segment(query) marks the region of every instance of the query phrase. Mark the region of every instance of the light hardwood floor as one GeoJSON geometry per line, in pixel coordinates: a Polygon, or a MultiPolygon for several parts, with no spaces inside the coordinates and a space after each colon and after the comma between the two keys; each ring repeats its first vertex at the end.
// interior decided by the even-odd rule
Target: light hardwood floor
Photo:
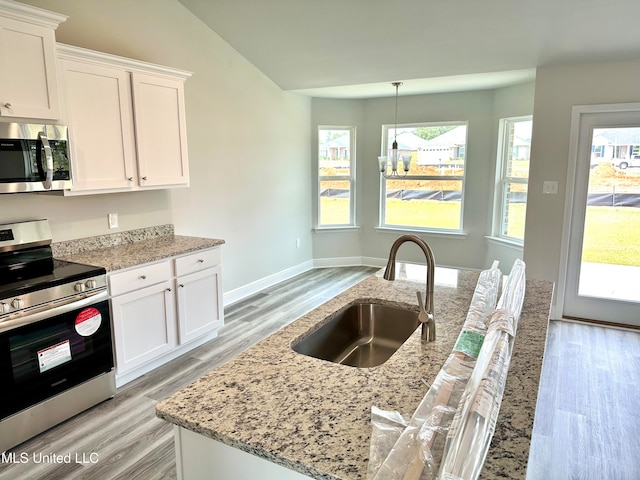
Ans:
{"type": "Polygon", "coordinates": [[[533,433],[527,480],[562,480],[567,479],[596,480],[640,480],[640,332],[565,321],[552,321],[549,330],[533,433]]]}
{"type": "MultiPolygon", "coordinates": [[[[0,463],[0,480],[73,480],[77,479],[124,480],[176,479],[172,426],[154,417],[154,407],[156,402],[193,381],[222,363],[374,272],[375,268],[349,267],[313,270],[254,295],[225,309],[225,325],[218,338],[119,389],[115,397],[16,447],[17,461],[24,452],[30,461],[23,464],[0,463]],[[71,463],[34,463],[33,454],[72,454],[71,463]],[[75,463],[75,454],[90,460],[92,452],[98,454],[97,464],[75,463]]],[[[555,321],[550,325],[541,383],[541,396],[536,418],[528,480],[601,479],[609,480],[640,479],[640,439],[640,412],[637,408],[640,388],[640,333],[574,323],[555,321]]]]}

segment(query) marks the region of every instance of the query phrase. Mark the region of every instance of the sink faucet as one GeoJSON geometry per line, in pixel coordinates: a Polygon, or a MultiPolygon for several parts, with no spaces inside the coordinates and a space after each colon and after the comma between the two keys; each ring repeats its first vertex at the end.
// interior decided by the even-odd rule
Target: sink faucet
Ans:
{"type": "MultiPolygon", "coordinates": [[[[419,246],[425,255],[427,268],[426,287],[426,304],[423,311],[421,298],[419,296],[419,303],[421,307],[421,313],[426,310],[426,314],[419,315],[419,319],[422,324],[422,332],[421,339],[428,341],[435,341],[435,322],[433,313],[434,309],[434,276],[435,260],[431,249],[426,242],[416,235],[402,235],[392,245],[383,278],[391,281],[395,280],[395,265],[397,252],[400,246],[406,242],[412,242],[419,246]]],[[[419,291],[417,295],[422,295],[419,291]]]]}

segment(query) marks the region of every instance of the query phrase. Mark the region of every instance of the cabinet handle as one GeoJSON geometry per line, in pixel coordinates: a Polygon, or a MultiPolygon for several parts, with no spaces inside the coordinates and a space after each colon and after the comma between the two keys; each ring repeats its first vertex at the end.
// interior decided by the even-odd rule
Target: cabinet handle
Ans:
{"type": "Polygon", "coordinates": [[[171,288],[167,288],[166,291],[170,292],[173,290],[171,288]]]}
{"type": "Polygon", "coordinates": [[[144,181],[148,180],[147,179],[147,176],[143,176],[142,179],[144,181]]]}
{"type": "Polygon", "coordinates": [[[7,103],[4,104],[4,107],[8,109],[11,109],[12,105],[11,104],[7,102],[7,103]]]}
{"type": "Polygon", "coordinates": [[[200,263],[204,263],[204,259],[198,259],[197,262],[200,263]]]}
{"type": "Polygon", "coordinates": [[[128,177],[128,179],[127,180],[131,182],[132,180],[133,182],[133,177],[128,177]]]}
{"type": "Polygon", "coordinates": [[[184,284],[179,284],[179,287],[184,288],[184,284]]]}
{"type": "Polygon", "coordinates": [[[147,276],[145,275],[141,275],[139,278],[143,280],[146,280],[147,276]]]}

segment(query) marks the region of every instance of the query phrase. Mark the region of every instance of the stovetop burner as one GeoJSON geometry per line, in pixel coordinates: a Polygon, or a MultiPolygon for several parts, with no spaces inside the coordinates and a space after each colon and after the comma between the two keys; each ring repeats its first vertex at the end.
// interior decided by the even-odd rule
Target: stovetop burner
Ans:
{"type": "Polygon", "coordinates": [[[25,310],[42,305],[57,304],[60,300],[78,296],[87,295],[91,292],[106,290],[106,272],[104,268],[55,259],[53,257],[51,246],[51,233],[46,219],[37,221],[0,225],[0,319],[21,314],[25,310]]]}
{"type": "Polygon", "coordinates": [[[22,278],[10,283],[0,284],[0,299],[4,298],[20,296],[31,292],[57,286],[68,283],[81,281],[94,276],[105,275],[106,271],[104,268],[76,263],[57,259],[52,259],[53,270],[49,273],[42,274],[27,278],[22,278]]]}

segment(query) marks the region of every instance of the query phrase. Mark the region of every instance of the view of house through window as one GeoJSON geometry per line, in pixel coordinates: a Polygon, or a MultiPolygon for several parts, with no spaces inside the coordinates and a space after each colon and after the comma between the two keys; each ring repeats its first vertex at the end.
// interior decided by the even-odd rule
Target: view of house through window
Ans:
{"type": "Polygon", "coordinates": [[[318,131],[319,203],[318,222],[319,226],[343,226],[354,225],[355,221],[353,198],[354,174],[354,145],[355,129],[351,127],[319,127],[318,131]]]}
{"type": "Polygon", "coordinates": [[[497,170],[499,178],[497,193],[499,198],[498,225],[496,232],[498,236],[520,241],[524,239],[526,205],[529,169],[532,123],[532,117],[523,117],[502,119],[500,125],[500,133],[501,143],[498,154],[498,166],[497,170]]]}
{"type": "Polygon", "coordinates": [[[640,298],[637,282],[640,263],[640,245],[638,238],[640,219],[640,127],[593,128],[587,197],[582,246],[579,294],[596,297],[603,297],[638,302],[640,298]]]}
{"type": "MultiPolygon", "coordinates": [[[[398,126],[397,131],[393,125],[383,125],[383,138],[385,142],[382,155],[386,155],[395,138],[398,144],[398,156],[411,155],[410,169],[406,177],[400,166],[400,176],[382,179],[381,200],[381,225],[391,227],[407,227],[419,229],[462,230],[462,208],[467,136],[467,124],[463,122],[441,124],[418,124],[398,126]]],[[[390,161],[387,173],[391,173],[390,161]]]]}

